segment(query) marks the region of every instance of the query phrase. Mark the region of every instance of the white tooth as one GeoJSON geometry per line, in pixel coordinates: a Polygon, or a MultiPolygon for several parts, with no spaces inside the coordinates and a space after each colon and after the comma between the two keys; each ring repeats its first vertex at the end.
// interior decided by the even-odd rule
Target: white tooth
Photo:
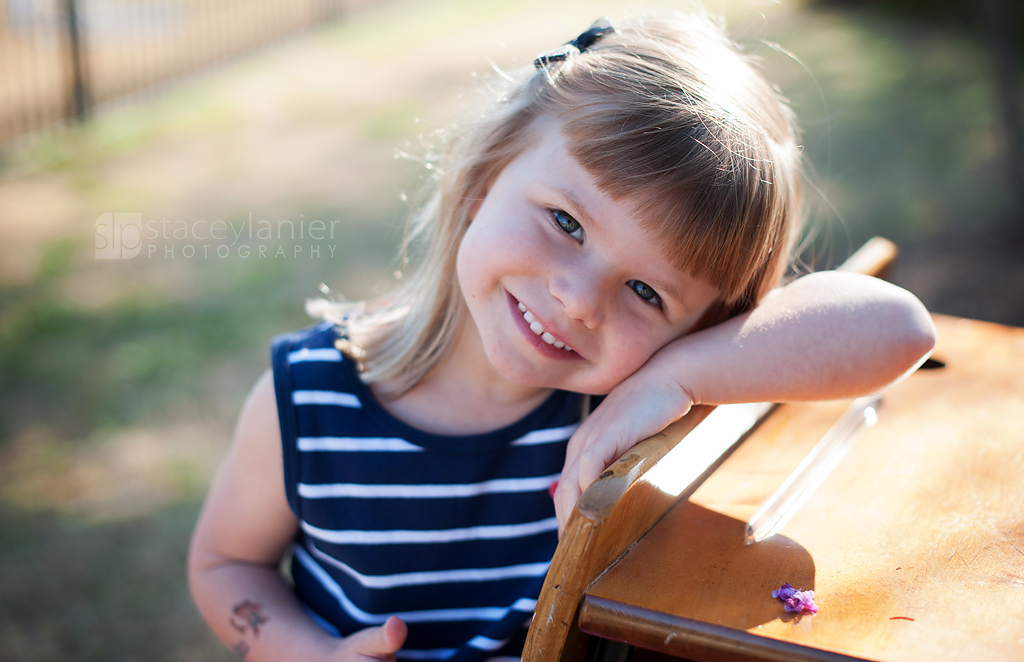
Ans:
{"type": "Polygon", "coordinates": [[[564,349],[571,352],[572,350],[573,352],[572,348],[565,344],[564,349]]]}
{"type": "Polygon", "coordinates": [[[552,344],[556,341],[555,340],[554,336],[547,332],[544,332],[541,337],[548,344],[552,344]]]}
{"type": "Polygon", "coordinates": [[[536,320],[536,319],[533,314],[528,311],[527,311],[525,312],[524,313],[524,317],[528,323],[533,324],[536,320]]]}
{"type": "Polygon", "coordinates": [[[533,321],[530,325],[530,328],[535,334],[540,335],[544,332],[543,326],[537,321],[533,321]]]}
{"type": "Polygon", "coordinates": [[[556,339],[553,343],[553,345],[557,348],[563,348],[566,346],[561,341],[557,340],[556,339]]]}
{"type": "Polygon", "coordinates": [[[520,301],[518,304],[518,307],[521,312],[526,312],[527,309],[526,308],[520,301]]]}

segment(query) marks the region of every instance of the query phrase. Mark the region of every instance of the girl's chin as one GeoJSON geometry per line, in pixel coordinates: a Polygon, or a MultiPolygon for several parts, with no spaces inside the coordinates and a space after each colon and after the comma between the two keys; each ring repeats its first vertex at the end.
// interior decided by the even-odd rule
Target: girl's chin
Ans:
{"type": "Polygon", "coordinates": [[[612,390],[589,380],[582,379],[577,375],[571,377],[565,375],[545,374],[545,371],[538,369],[525,369],[520,365],[512,366],[496,365],[492,363],[498,372],[508,381],[524,388],[555,389],[595,395],[603,395],[612,390]]]}
{"type": "Polygon", "coordinates": [[[558,377],[536,367],[525,364],[521,357],[513,357],[493,356],[488,350],[488,357],[491,366],[502,378],[511,383],[524,388],[562,388],[557,382],[562,381],[558,377]]]}
{"type": "Polygon", "coordinates": [[[523,388],[532,388],[555,389],[598,395],[607,394],[614,385],[608,385],[608,379],[594,380],[593,367],[581,360],[560,361],[538,356],[534,356],[540,360],[530,361],[531,354],[525,355],[519,351],[519,347],[509,347],[500,343],[484,344],[484,352],[492,368],[505,380],[523,388]]]}
{"type": "Polygon", "coordinates": [[[497,367],[499,374],[505,379],[511,383],[524,388],[536,388],[540,389],[555,388],[564,388],[559,384],[554,382],[558,380],[545,379],[543,375],[539,375],[536,371],[527,371],[511,369],[504,369],[497,367]]]}

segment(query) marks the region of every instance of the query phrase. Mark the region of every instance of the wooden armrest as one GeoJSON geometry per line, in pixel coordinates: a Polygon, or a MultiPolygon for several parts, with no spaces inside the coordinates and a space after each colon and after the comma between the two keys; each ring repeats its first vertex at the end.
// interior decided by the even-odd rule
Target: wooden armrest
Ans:
{"type": "Polygon", "coordinates": [[[859,273],[887,279],[889,275],[890,269],[898,254],[898,248],[893,242],[881,237],[874,237],[868,241],[836,269],[840,271],[859,273]]]}
{"type": "MultiPolygon", "coordinates": [[[[557,660],[582,660],[585,654],[588,637],[579,631],[577,624],[579,608],[585,591],[660,520],[677,501],[693,492],[738,443],[729,443],[721,454],[698,467],[699,475],[687,486],[667,491],[653,481],[651,470],[659,464],[687,463],[694,450],[690,445],[679,445],[716,407],[695,405],[688,414],[659,433],[637,444],[616,461],[580,498],[567,524],[555,553],[537,604],[522,656],[523,662],[551,662],[557,660]]],[[[877,236],[868,242],[838,269],[878,276],[886,272],[897,254],[896,245],[877,236]]]]}

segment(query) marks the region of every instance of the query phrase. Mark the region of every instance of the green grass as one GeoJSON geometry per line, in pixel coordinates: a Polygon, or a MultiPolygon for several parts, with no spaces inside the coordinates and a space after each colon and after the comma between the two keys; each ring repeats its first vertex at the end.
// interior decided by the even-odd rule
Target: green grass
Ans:
{"type": "Polygon", "coordinates": [[[186,300],[168,302],[137,295],[121,299],[101,310],[79,309],[60,295],[56,285],[73,271],[71,260],[78,246],[63,240],[47,250],[37,279],[26,285],[0,286],[0,308],[4,309],[0,331],[0,388],[7,395],[0,404],[3,437],[10,438],[31,421],[52,420],[58,433],[69,438],[86,438],[94,429],[129,426],[157,415],[186,393],[204,390],[196,381],[209,367],[209,361],[249,361],[259,364],[251,349],[262,345],[271,334],[309,322],[303,315],[293,275],[279,264],[261,265],[236,276],[229,286],[213,287],[186,300]]]}
{"type": "Polygon", "coordinates": [[[169,505],[145,518],[101,524],[88,524],[47,513],[27,514],[0,508],[0,524],[7,533],[0,539],[0,556],[3,560],[3,580],[0,584],[0,635],[5,659],[43,662],[176,661],[212,661],[233,659],[199,621],[183,584],[188,539],[199,505],[195,501],[169,505]]]}

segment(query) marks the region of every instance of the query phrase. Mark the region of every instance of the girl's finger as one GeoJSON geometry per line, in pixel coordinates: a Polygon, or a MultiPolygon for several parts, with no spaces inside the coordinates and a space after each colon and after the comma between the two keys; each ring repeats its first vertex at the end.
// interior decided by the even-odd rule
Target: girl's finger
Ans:
{"type": "Polygon", "coordinates": [[[614,461],[614,457],[608,459],[596,449],[593,448],[582,453],[577,464],[577,476],[576,483],[581,495],[607,468],[614,461]]]}
{"type": "Polygon", "coordinates": [[[555,495],[556,516],[558,520],[560,538],[580,494],[578,490],[578,466],[574,462],[572,465],[568,465],[563,469],[555,495]]]}
{"type": "Polygon", "coordinates": [[[568,455],[554,496],[560,536],[579,498],[587,487],[592,484],[616,457],[617,444],[613,444],[608,448],[599,448],[597,442],[587,440],[576,447],[576,453],[568,455]]]}
{"type": "Polygon", "coordinates": [[[560,480],[559,485],[556,491],[555,507],[558,524],[558,535],[560,540],[569,518],[571,515],[579,495],[578,489],[573,479],[564,473],[564,480],[560,480]]]}
{"type": "Polygon", "coordinates": [[[364,629],[353,634],[346,638],[347,648],[357,656],[364,656],[371,659],[385,660],[394,659],[394,655],[404,644],[407,634],[407,626],[399,617],[391,615],[383,625],[364,629]]]}

